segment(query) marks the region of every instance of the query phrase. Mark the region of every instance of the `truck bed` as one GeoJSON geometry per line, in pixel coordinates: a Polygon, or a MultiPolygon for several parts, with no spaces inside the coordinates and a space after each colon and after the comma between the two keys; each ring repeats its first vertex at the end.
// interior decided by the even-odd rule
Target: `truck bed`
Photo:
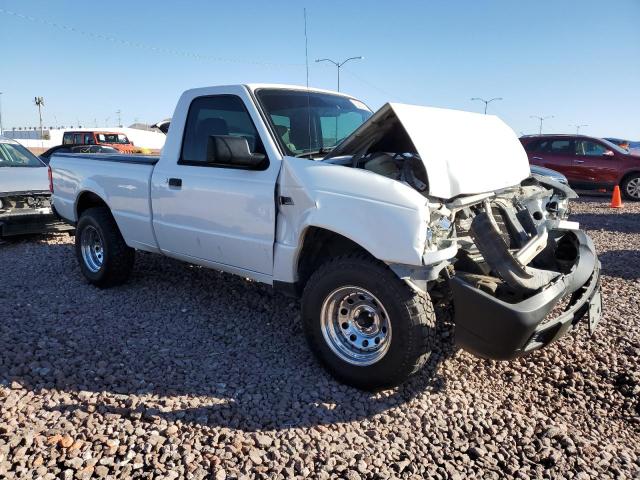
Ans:
{"type": "Polygon", "coordinates": [[[66,158],[79,159],[91,161],[102,161],[107,162],[128,163],[150,165],[154,165],[159,161],[159,156],[139,155],[123,154],[101,153],[86,154],[66,153],[54,153],[55,158],[66,158]]]}
{"type": "Polygon", "coordinates": [[[116,223],[130,247],[150,251],[158,251],[151,224],[152,218],[150,198],[150,182],[154,166],[160,158],[156,156],[117,154],[84,154],[56,153],[51,158],[55,194],[54,199],[54,207],[59,215],[74,225],[78,221],[77,212],[85,198],[85,191],[98,196],[110,207],[116,223]]]}

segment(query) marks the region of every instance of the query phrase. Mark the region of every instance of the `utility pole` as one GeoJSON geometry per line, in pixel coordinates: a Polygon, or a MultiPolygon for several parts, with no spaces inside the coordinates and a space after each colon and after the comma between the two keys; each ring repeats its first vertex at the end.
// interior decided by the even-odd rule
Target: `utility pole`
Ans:
{"type": "Polygon", "coordinates": [[[2,117],[2,103],[1,101],[3,92],[0,92],[0,136],[1,136],[3,132],[2,117]]]}
{"type": "Polygon", "coordinates": [[[121,111],[119,108],[115,113],[117,114],[118,118],[118,127],[122,127],[121,118],[121,111]]]}
{"type": "Polygon", "coordinates": [[[578,124],[576,125],[570,125],[576,127],[576,135],[578,135],[581,127],[587,127],[590,125],[586,124],[578,124]]]}
{"type": "Polygon", "coordinates": [[[40,135],[42,141],[43,139],[43,134],[42,117],[41,110],[44,105],[44,101],[43,97],[39,96],[41,97],[34,97],[34,104],[38,107],[39,115],[39,119],[40,135]]]}
{"type": "Polygon", "coordinates": [[[348,58],[342,62],[333,60],[328,58],[316,59],[315,61],[316,63],[325,61],[329,62],[333,64],[337,67],[337,91],[340,92],[340,69],[343,65],[352,60],[359,60],[365,58],[362,56],[352,57],[348,58]]]}
{"type": "Polygon", "coordinates": [[[554,116],[553,115],[545,116],[541,116],[531,115],[530,118],[534,118],[539,120],[539,134],[542,134],[542,128],[544,120],[554,118],[554,116]]]}
{"type": "Polygon", "coordinates": [[[470,101],[480,101],[484,103],[485,104],[484,111],[485,116],[487,114],[487,110],[488,104],[494,101],[499,101],[504,99],[501,97],[495,97],[488,100],[478,97],[474,97],[470,99],[472,100],[470,101]]]}

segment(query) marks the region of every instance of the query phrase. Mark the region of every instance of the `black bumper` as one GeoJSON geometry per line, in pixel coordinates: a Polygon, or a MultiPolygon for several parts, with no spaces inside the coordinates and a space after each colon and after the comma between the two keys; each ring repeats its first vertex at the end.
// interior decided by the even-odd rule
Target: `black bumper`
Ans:
{"type": "Polygon", "coordinates": [[[63,232],[72,230],[74,227],[59,220],[54,213],[44,214],[38,214],[26,213],[24,214],[0,215],[0,237],[6,237],[16,235],[50,233],[63,232]]]}
{"type": "Polygon", "coordinates": [[[451,281],[455,314],[456,343],[464,349],[480,357],[502,360],[511,359],[542,347],[556,340],[576,326],[581,319],[588,311],[592,302],[599,301],[600,281],[600,263],[597,258],[593,242],[583,231],[573,231],[578,241],[578,260],[570,273],[559,277],[538,293],[518,303],[506,303],[476,288],[462,279],[454,276],[451,281]],[[564,312],[557,317],[549,320],[545,318],[561,299],[568,295],[572,295],[570,301],[564,312]]]}

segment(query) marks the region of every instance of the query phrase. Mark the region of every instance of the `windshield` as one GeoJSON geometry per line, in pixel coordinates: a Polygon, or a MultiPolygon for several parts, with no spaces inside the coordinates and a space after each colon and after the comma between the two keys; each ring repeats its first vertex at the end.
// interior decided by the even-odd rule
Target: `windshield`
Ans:
{"type": "Polygon", "coordinates": [[[43,167],[44,165],[39,159],[20,144],[6,143],[0,142],[0,167],[43,167]]]}
{"type": "Polygon", "coordinates": [[[270,122],[276,133],[277,141],[288,155],[302,155],[312,152],[328,151],[353,132],[372,115],[371,111],[360,101],[337,95],[313,92],[273,89],[263,89],[257,91],[258,100],[268,115],[270,122]]]}
{"type": "Polygon", "coordinates": [[[100,133],[97,134],[98,142],[102,143],[119,144],[128,144],[130,143],[127,137],[123,134],[118,134],[100,133]]]}

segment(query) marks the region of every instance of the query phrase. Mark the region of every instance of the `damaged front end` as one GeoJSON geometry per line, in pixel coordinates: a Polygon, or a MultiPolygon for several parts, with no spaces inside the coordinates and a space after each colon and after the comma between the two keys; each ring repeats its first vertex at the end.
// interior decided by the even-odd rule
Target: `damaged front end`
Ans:
{"type": "Polygon", "coordinates": [[[600,317],[601,301],[599,282],[600,266],[592,240],[573,222],[566,221],[568,198],[573,191],[552,181],[530,177],[519,186],[498,192],[469,204],[469,200],[449,203],[446,207],[451,213],[453,225],[451,234],[458,246],[457,253],[445,270],[452,293],[457,344],[478,356],[495,359],[511,359],[551,343],[573,328],[587,314],[589,318],[589,330],[594,329],[600,317]]]}
{"type": "Polygon", "coordinates": [[[22,192],[10,192],[0,193],[0,237],[26,234],[59,232],[71,230],[72,227],[60,221],[54,214],[52,210],[49,191],[26,191],[22,192]]]}
{"type": "Polygon", "coordinates": [[[549,344],[571,329],[587,314],[591,331],[595,328],[601,313],[599,278],[600,265],[592,242],[576,223],[567,221],[570,199],[577,196],[569,187],[546,176],[531,174],[526,154],[514,132],[497,117],[408,105],[387,104],[325,158],[326,162],[362,169],[397,181],[424,195],[427,210],[426,240],[421,265],[387,262],[392,270],[415,290],[429,292],[434,299],[452,297],[457,344],[479,356],[496,359],[510,359],[549,344]]]}

